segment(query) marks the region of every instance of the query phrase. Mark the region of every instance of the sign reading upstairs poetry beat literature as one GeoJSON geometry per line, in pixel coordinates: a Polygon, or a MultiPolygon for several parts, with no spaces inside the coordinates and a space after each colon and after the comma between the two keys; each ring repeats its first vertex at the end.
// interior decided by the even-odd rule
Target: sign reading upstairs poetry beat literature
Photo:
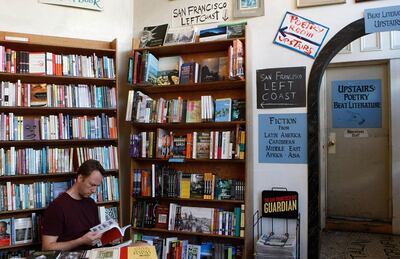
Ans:
{"type": "Polygon", "coordinates": [[[301,53],[310,57],[314,58],[316,57],[327,34],[330,28],[305,18],[289,12],[287,12],[276,35],[274,42],[275,43],[301,53]]]}

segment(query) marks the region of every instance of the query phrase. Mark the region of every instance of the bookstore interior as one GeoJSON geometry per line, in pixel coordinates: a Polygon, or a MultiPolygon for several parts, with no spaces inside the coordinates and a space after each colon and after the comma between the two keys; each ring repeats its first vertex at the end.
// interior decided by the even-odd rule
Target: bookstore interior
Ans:
{"type": "MultiPolygon", "coordinates": [[[[22,4],[17,0],[0,11],[0,161],[0,258],[113,258],[191,259],[336,258],[322,234],[333,230],[383,234],[382,240],[400,235],[400,139],[395,134],[400,128],[400,120],[393,111],[400,109],[398,93],[400,61],[400,5],[394,0],[168,0],[81,1],[40,0],[22,4]],[[339,20],[331,16],[334,11],[347,17],[339,20]],[[40,20],[39,16],[48,16],[52,23],[40,20]]],[[[342,243],[343,257],[388,258],[400,255],[400,237],[388,247],[389,241],[381,241],[382,255],[369,252],[361,238],[342,243]]]]}

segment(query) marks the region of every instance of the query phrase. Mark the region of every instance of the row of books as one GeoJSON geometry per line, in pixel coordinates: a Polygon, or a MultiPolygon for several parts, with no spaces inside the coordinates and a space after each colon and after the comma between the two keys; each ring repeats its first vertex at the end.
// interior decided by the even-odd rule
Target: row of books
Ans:
{"type": "Polygon", "coordinates": [[[8,114],[2,113],[0,115],[0,140],[9,141],[35,140],[82,139],[102,139],[117,138],[117,132],[116,117],[110,117],[103,113],[98,116],[80,116],[64,115],[62,112],[57,115],[42,116],[38,117],[30,116],[15,116],[13,112],[8,114]]]}
{"type": "Polygon", "coordinates": [[[115,78],[115,68],[114,59],[106,56],[99,57],[95,54],[88,56],[69,54],[56,54],[49,52],[33,52],[17,50],[13,50],[0,45],[0,72],[15,73],[27,73],[43,75],[70,76],[76,76],[96,78],[115,78]]]}
{"type": "Polygon", "coordinates": [[[18,258],[26,258],[31,254],[35,252],[35,250],[31,249],[20,249],[14,250],[14,249],[12,250],[0,250],[0,259],[18,258]]]}
{"type": "Polygon", "coordinates": [[[194,259],[198,259],[202,258],[206,259],[210,258],[217,259],[237,259],[242,258],[242,246],[236,246],[226,243],[204,242],[200,244],[192,244],[187,240],[180,240],[176,237],[170,237],[164,238],[157,236],[143,235],[139,233],[134,235],[134,240],[137,241],[137,240],[144,241],[156,247],[157,258],[162,259],[188,259],[186,258],[194,259]]]}
{"type": "Polygon", "coordinates": [[[244,79],[244,50],[243,43],[239,39],[235,39],[227,50],[227,56],[222,56],[202,59],[197,61],[191,60],[186,61],[180,56],[162,57],[158,58],[149,51],[145,49],[143,52],[135,51],[132,58],[129,59],[128,76],[128,83],[135,84],[168,85],[189,84],[235,79],[244,79]]]}
{"type": "Polygon", "coordinates": [[[113,176],[106,176],[108,177],[103,177],[103,179],[102,184],[97,187],[97,191],[91,195],[91,198],[96,202],[119,201],[119,181],[117,177],[113,176]]]}
{"type": "Polygon", "coordinates": [[[19,175],[29,175],[65,173],[73,172],[78,166],[88,159],[95,159],[99,161],[106,170],[113,170],[118,169],[118,162],[117,149],[115,146],[93,147],[89,148],[85,147],[54,148],[47,146],[40,149],[26,148],[17,149],[14,147],[10,147],[10,149],[0,148],[0,176],[19,175]],[[78,164],[74,164],[74,160],[78,162],[78,164]]]}
{"type": "MultiPolygon", "coordinates": [[[[0,184],[0,210],[5,211],[22,210],[26,209],[43,208],[47,207],[51,201],[58,197],[59,194],[66,191],[72,185],[75,180],[71,179],[72,180],[60,182],[45,182],[23,183],[15,183],[8,181],[4,184],[0,184]]],[[[119,189],[118,178],[114,176],[108,176],[103,178],[102,184],[98,186],[96,192],[90,196],[97,202],[118,201],[119,199],[119,189]]]]}
{"type": "Polygon", "coordinates": [[[201,100],[186,100],[180,97],[168,100],[161,98],[155,100],[140,91],[129,90],[128,97],[126,115],[126,121],[132,121],[142,123],[175,123],[184,122],[189,123],[212,122],[245,121],[245,101],[243,100],[228,98],[218,98],[214,99],[212,96],[208,95],[201,96],[201,100]]]}
{"type": "Polygon", "coordinates": [[[0,241],[0,247],[30,243],[35,243],[41,241],[41,227],[40,229],[41,216],[36,214],[37,213],[32,213],[31,217],[14,218],[6,218],[0,219],[0,223],[6,226],[5,234],[2,234],[0,241]]]}
{"type": "Polygon", "coordinates": [[[58,182],[45,182],[23,183],[15,183],[8,181],[4,184],[0,185],[0,207],[2,211],[10,211],[28,209],[40,208],[44,208],[48,206],[50,202],[56,198],[60,193],[65,192],[73,183],[72,179],[68,181],[58,182]]]}
{"type": "Polygon", "coordinates": [[[207,234],[211,234],[229,236],[240,237],[244,237],[244,204],[239,207],[235,207],[232,212],[221,208],[193,207],[189,206],[183,206],[175,203],[171,203],[168,205],[161,205],[154,201],[137,201],[134,205],[132,212],[132,226],[140,228],[156,228],[165,229],[173,231],[189,232],[207,234]]]}
{"type": "Polygon", "coordinates": [[[74,85],[38,84],[22,83],[19,79],[16,83],[2,81],[0,87],[0,106],[11,107],[53,107],[90,108],[116,108],[116,89],[112,87],[91,85],[82,84],[74,85]]]}
{"type": "Polygon", "coordinates": [[[154,197],[177,198],[211,199],[220,200],[244,200],[245,186],[244,181],[233,179],[224,179],[212,173],[190,173],[160,165],[156,165],[152,164],[152,169],[135,169],[132,173],[132,195],[136,197],[154,197]]]}
{"type": "Polygon", "coordinates": [[[200,132],[176,133],[158,127],[157,132],[146,132],[132,133],[130,136],[130,148],[129,152],[131,157],[170,159],[170,158],[203,159],[244,159],[245,155],[245,147],[246,141],[245,130],[238,126],[235,130],[200,132]]]}

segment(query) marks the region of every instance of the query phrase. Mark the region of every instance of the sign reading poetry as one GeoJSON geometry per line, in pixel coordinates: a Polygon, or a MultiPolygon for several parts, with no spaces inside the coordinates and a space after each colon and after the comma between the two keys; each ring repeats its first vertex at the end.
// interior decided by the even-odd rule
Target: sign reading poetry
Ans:
{"type": "Polygon", "coordinates": [[[172,27],[192,26],[202,24],[223,22],[229,20],[230,8],[230,1],[213,0],[211,1],[190,1],[185,2],[186,6],[175,8],[172,11],[172,27]],[[189,4],[186,3],[189,2],[189,4]]]}
{"type": "Polygon", "coordinates": [[[261,69],[256,71],[257,85],[257,109],[274,108],[303,107],[306,105],[305,76],[306,67],[288,67],[285,68],[261,69]]]}
{"type": "Polygon", "coordinates": [[[380,128],[382,124],[382,112],[381,89],[381,80],[377,79],[372,80],[350,80],[332,81],[332,119],[334,128],[380,128]]]}
{"type": "Polygon", "coordinates": [[[307,121],[306,114],[259,114],[259,163],[275,163],[298,164],[303,164],[307,163],[307,153],[306,149],[307,145],[307,129],[306,125],[307,121]]]}
{"type": "Polygon", "coordinates": [[[289,12],[287,12],[276,35],[274,42],[279,45],[283,46],[301,53],[310,57],[315,58],[318,53],[325,38],[330,28],[305,18],[289,12]]]}
{"type": "Polygon", "coordinates": [[[74,7],[79,8],[95,10],[99,11],[103,11],[102,0],[39,0],[39,2],[48,4],[52,4],[57,5],[74,7]]]}
{"type": "Polygon", "coordinates": [[[262,193],[262,216],[265,217],[281,218],[296,219],[298,216],[298,193],[294,191],[282,191],[264,190],[262,193]]]}
{"type": "Polygon", "coordinates": [[[400,5],[394,6],[379,8],[369,9],[364,10],[365,30],[366,33],[372,33],[376,32],[391,31],[400,30],[400,5]]]}

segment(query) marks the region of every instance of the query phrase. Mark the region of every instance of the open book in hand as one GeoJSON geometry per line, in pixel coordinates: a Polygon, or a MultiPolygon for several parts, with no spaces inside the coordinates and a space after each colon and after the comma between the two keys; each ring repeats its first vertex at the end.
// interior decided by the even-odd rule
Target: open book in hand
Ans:
{"type": "Polygon", "coordinates": [[[118,223],[112,219],[111,219],[91,228],[90,230],[94,232],[98,232],[103,234],[101,238],[97,244],[97,246],[102,246],[113,243],[116,240],[124,236],[124,234],[125,230],[131,226],[131,225],[124,226],[123,228],[119,227],[118,223]]]}

